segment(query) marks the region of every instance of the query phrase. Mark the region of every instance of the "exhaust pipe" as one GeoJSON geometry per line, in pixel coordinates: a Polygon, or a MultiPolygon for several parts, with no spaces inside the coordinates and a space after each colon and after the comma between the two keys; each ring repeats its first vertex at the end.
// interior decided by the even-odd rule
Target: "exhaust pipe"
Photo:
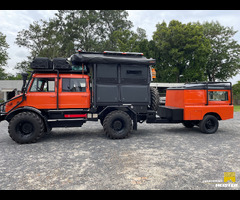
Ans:
{"type": "Polygon", "coordinates": [[[22,85],[21,93],[25,93],[26,89],[25,84],[26,86],[26,82],[28,75],[28,73],[21,73],[23,82],[23,87],[22,85]]]}

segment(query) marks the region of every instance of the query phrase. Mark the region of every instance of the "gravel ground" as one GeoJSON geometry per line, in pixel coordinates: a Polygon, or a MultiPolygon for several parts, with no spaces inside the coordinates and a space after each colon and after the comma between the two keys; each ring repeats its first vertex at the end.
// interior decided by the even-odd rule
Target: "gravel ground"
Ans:
{"type": "Polygon", "coordinates": [[[9,136],[7,130],[8,123],[4,121],[0,123],[0,190],[11,189],[98,189],[121,189],[125,190],[134,189],[201,189],[205,190],[209,189],[218,190],[240,189],[240,158],[239,154],[240,150],[240,126],[239,122],[240,118],[240,112],[234,112],[234,119],[219,122],[219,129],[217,133],[210,135],[202,134],[197,127],[190,129],[186,129],[180,124],[139,124],[138,131],[134,131],[129,138],[120,140],[113,140],[106,138],[100,123],[90,122],[84,124],[82,128],[57,128],[52,130],[51,134],[46,136],[33,144],[20,145],[14,142],[9,136]],[[216,187],[216,181],[223,182],[224,176],[224,172],[235,172],[236,178],[235,187],[229,187],[230,183],[216,187]]]}

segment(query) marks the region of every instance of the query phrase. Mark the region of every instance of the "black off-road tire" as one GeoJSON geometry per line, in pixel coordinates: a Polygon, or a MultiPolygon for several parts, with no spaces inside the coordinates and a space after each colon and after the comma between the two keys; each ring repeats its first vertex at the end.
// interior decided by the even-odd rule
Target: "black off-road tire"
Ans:
{"type": "Polygon", "coordinates": [[[103,127],[103,124],[104,118],[100,118],[99,121],[100,119],[100,123],[103,127]]]}
{"type": "Polygon", "coordinates": [[[105,132],[107,136],[108,137],[112,139],[122,139],[128,137],[130,132],[132,131],[132,121],[129,115],[125,112],[120,110],[116,110],[109,113],[105,118],[103,122],[103,127],[105,132]]]}
{"type": "Polygon", "coordinates": [[[42,119],[36,113],[30,112],[21,112],[13,117],[10,121],[9,123],[8,130],[10,137],[16,142],[20,144],[33,143],[35,142],[44,135],[44,124],[42,119]]]}
{"type": "Polygon", "coordinates": [[[184,126],[187,128],[193,128],[195,124],[191,121],[185,121],[182,123],[183,125],[184,126]]]}
{"type": "Polygon", "coordinates": [[[199,127],[201,131],[202,132],[207,134],[211,134],[215,133],[218,129],[219,124],[218,120],[215,116],[211,115],[206,115],[203,119],[201,122],[200,120],[199,127]]]}
{"type": "Polygon", "coordinates": [[[150,109],[156,111],[158,110],[159,102],[159,94],[157,88],[151,87],[150,86],[150,90],[151,100],[150,109]]]}

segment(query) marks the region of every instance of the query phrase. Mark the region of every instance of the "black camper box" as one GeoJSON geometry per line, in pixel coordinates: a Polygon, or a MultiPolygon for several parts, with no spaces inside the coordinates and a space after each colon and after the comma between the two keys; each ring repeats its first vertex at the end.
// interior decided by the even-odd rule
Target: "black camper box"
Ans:
{"type": "Polygon", "coordinates": [[[148,59],[141,54],[137,53],[136,54],[132,53],[112,52],[97,53],[83,52],[79,52],[71,57],[72,64],[77,65],[86,65],[90,68],[92,68],[93,74],[93,89],[94,93],[93,98],[94,105],[98,106],[115,105],[122,105],[126,104],[137,105],[145,106],[150,105],[150,85],[151,77],[150,73],[149,66],[155,64],[155,59],[148,59]]]}

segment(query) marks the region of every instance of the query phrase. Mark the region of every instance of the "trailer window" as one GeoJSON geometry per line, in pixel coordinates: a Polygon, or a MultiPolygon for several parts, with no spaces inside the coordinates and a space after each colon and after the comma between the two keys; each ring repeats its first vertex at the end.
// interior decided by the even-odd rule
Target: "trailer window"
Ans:
{"type": "Polygon", "coordinates": [[[209,97],[209,101],[228,101],[228,92],[226,91],[209,91],[208,93],[209,97]]]}
{"type": "Polygon", "coordinates": [[[82,78],[63,78],[62,81],[62,92],[86,92],[86,79],[82,78]]]}
{"type": "Polygon", "coordinates": [[[54,92],[55,90],[55,79],[53,78],[35,78],[31,87],[30,92],[54,92]]]}

